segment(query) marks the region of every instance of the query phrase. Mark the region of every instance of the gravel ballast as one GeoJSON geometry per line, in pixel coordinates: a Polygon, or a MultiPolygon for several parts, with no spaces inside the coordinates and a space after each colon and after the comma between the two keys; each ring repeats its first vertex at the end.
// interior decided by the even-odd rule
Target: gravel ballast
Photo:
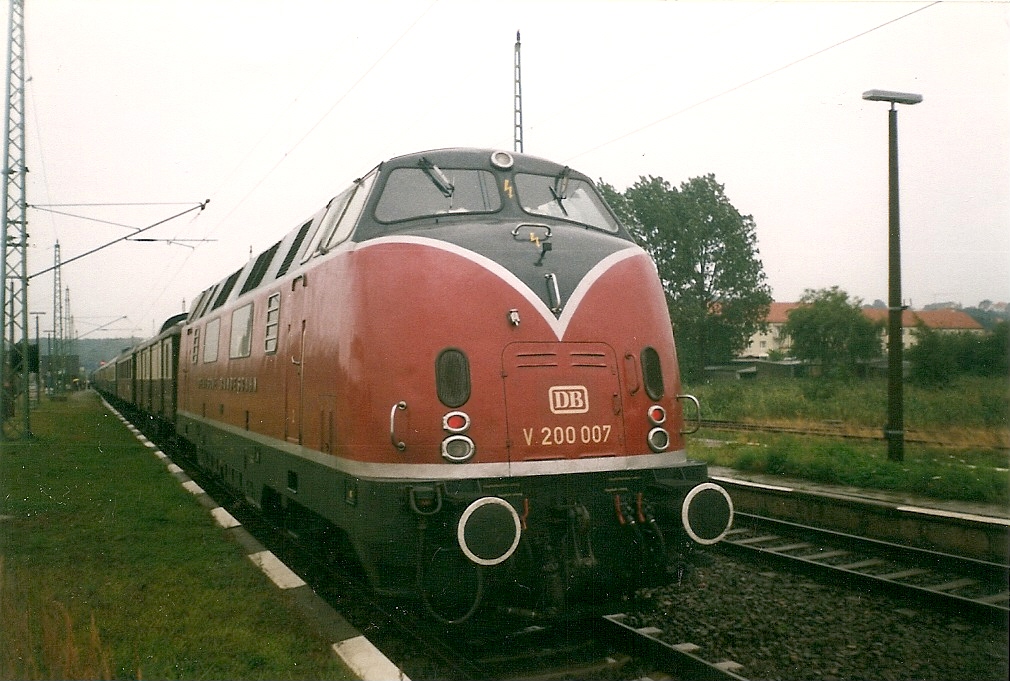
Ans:
{"type": "Polygon", "coordinates": [[[732,660],[744,666],[736,673],[751,679],[878,679],[883,681],[915,679],[976,680],[1008,679],[1008,632],[1004,626],[980,623],[843,585],[815,581],[802,575],[779,571],[762,564],[748,564],[714,550],[707,554],[712,563],[691,570],[681,584],[650,590],[636,618],[636,626],[652,626],[663,630],[659,637],[670,643],[690,642],[701,647],[697,654],[712,661],[732,660]]]}

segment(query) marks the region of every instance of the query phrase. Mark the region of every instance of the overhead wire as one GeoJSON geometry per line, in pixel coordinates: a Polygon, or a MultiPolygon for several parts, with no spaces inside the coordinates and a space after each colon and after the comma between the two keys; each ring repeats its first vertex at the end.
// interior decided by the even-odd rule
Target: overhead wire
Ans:
{"type": "MultiPolygon", "coordinates": [[[[65,265],[85,257],[117,243],[128,240],[137,235],[188,213],[198,210],[202,212],[206,207],[210,200],[207,200],[176,214],[139,229],[133,233],[124,236],[62,261],[60,265],[65,265]]],[[[58,266],[54,265],[45,269],[36,272],[28,276],[28,280],[54,270],[58,266]]]]}
{"type": "MultiPolygon", "coordinates": [[[[51,197],[51,191],[47,168],[45,150],[41,134],[42,127],[39,120],[37,103],[35,99],[33,88],[26,87],[28,103],[34,123],[33,130],[41,173],[43,192],[48,203],[34,204],[25,204],[27,208],[49,213],[54,244],[59,244],[60,236],[57,220],[53,219],[52,215],[61,215],[134,230],[131,234],[93,249],[83,254],[61,261],[61,266],[103,249],[115,243],[134,237],[138,234],[196,209],[192,208],[143,228],[61,211],[54,209],[68,207],[107,207],[192,206],[194,202],[87,202],[53,203],[51,197]]],[[[28,276],[29,280],[57,269],[55,264],[28,276]]],[[[205,202],[200,205],[201,209],[206,206],[205,202]]],[[[31,286],[30,291],[36,288],[31,286]]]]}
{"type": "Polygon", "coordinates": [[[399,44],[430,11],[439,0],[434,0],[372,64],[362,74],[348,89],[344,91],[326,111],[296,142],[289,147],[276,162],[235,205],[217,224],[226,222],[230,217],[266,180],[288,157],[291,153],[297,149],[323,122],[374,70],[399,44]]]}
{"type": "Polygon", "coordinates": [[[697,101],[689,105],[579,153],[568,157],[565,162],[581,157],[637,134],[701,106],[732,93],[845,44],[853,41],[937,5],[942,4],[942,0],[935,1],[882,23],[797,59],[710,96],[697,101]]]}
{"type": "MultiPolygon", "coordinates": [[[[29,97],[29,104],[35,124],[33,130],[39,152],[39,161],[41,168],[43,190],[47,198],[50,196],[50,187],[48,177],[43,144],[40,132],[41,128],[38,116],[38,108],[35,100],[33,88],[25,87],[29,97]]],[[[51,219],[50,221],[56,242],[60,239],[56,225],[56,221],[51,219]]]]}
{"type": "MultiPolygon", "coordinates": [[[[326,111],[296,142],[285,151],[272,167],[268,169],[252,187],[232,208],[228,213],[210,228],[205,236],[224,223],[236,212],[277,169],[322,123],[377,67],[403,40],[430,11],[439,1],[433,0],[400,35],[362,74],[348,89],[344,91],[326,111]]],[[[216,191],[220,192],[223,187],[251,155],[253,151],[267,136],[270,130],[301,96],[300,92],[283,113],[276,117],[264,133],[251,147],[243,159],[229,174],[216,191]]],[[[178,274],[186,265],[192,254],[188,254],[168,278],[165,285],[154,299],[152,305],[158,302],[178,274]]]]}
{"type": "MultiPolygon", "coordinates": [[[[48,200],[50,196],[50,185],[48,177],[47,168],[41,134],[41,126],[39,122],[38,109],[34,94],[34,88],[26,87],[31,114],[35,124],[32,127],[38,151],[38,159],[41,170],[41,176],[43,191],[48,200]]],[[[59,242],[59,231],[57,227],[57,222],[50,214],[49,223],[53,233],[54,244],[59,242]]],[[[34,291],[35,287],[29,287],[28,291],[30,300],[34,291]]]]}
{"type": "MultiPolygon", "coordinates": [[[[251,145],[246,153],[225,177],[211,195],[212,198],[218,195],[223,188],[246,162],[263,141],[268,137],[278,122],[282,120],[318,78],[320,73],[330,68],[329,63],[332,58],[332,54],[336,54],[341,48],[337,47],[331,52],[331,56],[323,60],[319,68],[313,76],[307,80],[306,84],[282,111],[278,113],[266,127],[258,139],[251,145]]],[[[279,162],[267,172],[266,176],[273,172],[289,153],[301,143],[358,84],[388,53],[430,10],[439,0],[434,0],[431,4],[383,54],[378,59],[365,73],[361,78],[352,85],[310,130],[291,148],[287,151],[279,162]]],[[[248,198],[248,194],[241,200],[243,201],[248,198]]]]}
{"type": "Polygon", "coordinates": [[[192,201],[187,202],[111,202],[113,203],[101,202],[65,203],[32,204],[30,207],[41,208],[64,207],[123,207],[146,206],[169,206],[192,205],[192,201]]]}
{"type": "MultiPolygon", "coordinates": [[[[141,228],[121,223],[101,219],[64,211],[57,210],[45,205],[33,204],[29,204],[28,207],[37,210],[49,213],[108,225],[112,226],[125,228],[139,231],[141,228]]],[[[79,205],[89,205],[87,204],[61,204],[70,206],[79,205]]],[[[192,204],[183,204],[187,206],[192,204]]]]}
{"type": "MultiPolygon", "coordinates": [[[[920,7],[797,59],[682,108],[569,157],[569,160],[581,157],[663,123],[675,117],[755,83],[845,44],[939,4],[939,0],[920,7]]],[[[289,155],[302,145],[346,98],[371,74],[433,8],[438,2],[434,0],[362,74],[316,121],[300,138],[293,143],[221,220],[217,220],[211,231],[225,223],[287,159],[289,155]]],[[[284,116],[297,98],[271,123],[267,130],[252,146],[241,162],[226,176],[216,192],[220,192],[246,160],[268,135],[273,126],[284,116]]],[[[188,254],[155,298],[155,304],[189,261],[188,254]]],[[[169,203],[121,203],[117,204],[49,204],[45,206],[116,205],[122,206],[139,205],[178,205],[169,203]]],[[[117,225],[134,229],[138,229],[127,225],[117,225]]]]}
{"type": "MultiPolygon", "coordinates": [[[[691,34],[705,34],[707,44],[713,44],[724,35],[740,27],[751,25],[756,17],[767,11],[783,0],[774,0],[768,3],[747,3],[748,11],[735,15],[733,21],[724,21],[716,20],[691,27],[691,34]]],[[[601,95],[597,90],[586,89],[572,98],[567,97],[559,101],[555,108],[544,115],[538,115],[536,123],[541,127],[559,118],[566,118],[570,116],[570,112],[591,105],[587,103],[597,99],[601,95]]],[[[626,94],[620,94],[622,86],[625,93],[631,88],[640,88],[641,84],[632,78],[628,78],[613,84],[613,92],[609,87],[607,97],[613,97],[616,90],[618,97],[631,96],[626,94]]]]}

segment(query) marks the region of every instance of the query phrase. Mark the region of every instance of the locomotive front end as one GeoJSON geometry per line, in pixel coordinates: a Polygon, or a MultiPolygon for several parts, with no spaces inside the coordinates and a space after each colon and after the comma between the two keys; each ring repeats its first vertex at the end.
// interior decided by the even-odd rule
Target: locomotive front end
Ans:
{"type": "MultiPolygon", "coordinates": [[[[369,386],[375,409],[389,424],[390,463],[419,479],[402,484],[401,502],[408,515],[401,538],[414,533],[416,590],[434,615],[448,622],[464,621],[482,607],[545,618],[579,615],[645,586],[678,579],[696,547],[719,542],[732,522],[732,499],[708,478],[705,464],[687,459],[684,442],[684,404],[697,415],[695,398],[682,394],[671,323],[654,263],[618,223],[588,178],[568,168],[528,156],[448,149],[398,159],[382,169],[372,226],[357,227],[363,239],[356,249],[361,286],[375,300],[397,303],[383,318],[379,347],[398,346],[371,369],[396,378],[381,389],[369,386]]],[[[402,546],[373,544],[385,568],[404,571],[402,546]]]]}
{"type": "Polygon", "coordinates": [[[682,392],[671,321],[655,265],[615,217],[588,176],[537,157],[480,149],[442,149],[397,157],[376,166],[268,249],[199,295],[179,332],[176,433],[191,444],[202,466],[299,535],[353,555],[370,585],[380,594],[422,600],[436,618],[459,623],[486,609],[543,618],[577,616],[647,585],[678,579],[696,547],[718,542],[732,522],[732,503],[725,491],[708,480],[706,465],[686,458],[684,412],[697,416],[697,402],[682,392]]]}
{"type": "MultiPolygon", "coordinates": [[[[640,588],[680,580],[697,549],[720,541],[731,525],[733,509],[729,494],[708,479],[705,464],[688,460],[682,446],[682,414],[678,400],[668,398],[658,379],[641,374],[643,362],[619,363],[608,343],[524,343],[506,344],[501,359],[504,394],[506,475],[487,477],[479,462],[493,458],[492,433],[479,428],[465,430],[473,439],[475,477],[412,486],[406,494],[419,526],[418,588],[431,612],[448,622],[465,621],[479,606],[536,619],[580,616],[603,608],[640,588]],[[627,366],[640,374],[627,375],[627,366]],[[652,396],[643,387],[649,380],[652,396]]],[[[446,437],[452,438],[452,419],[477,406],[467,403],[446,414],[446,437]]],[[[460,461],[456,470],[466,470],[467,462],[460,461]]]]}

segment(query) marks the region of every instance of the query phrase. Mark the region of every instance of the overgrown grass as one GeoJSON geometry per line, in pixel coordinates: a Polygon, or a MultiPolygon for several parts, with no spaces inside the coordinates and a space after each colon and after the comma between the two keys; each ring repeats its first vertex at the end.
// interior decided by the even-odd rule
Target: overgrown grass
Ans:
{"type": "Polygon", "coordinates": [[[86,631],[75,625],[67,608],[61,604],[53,602],[26,607],[26,603],[37,600],[35,596],[20,589],[18,594],[4,588],[4,561],[0,555],[0,616],[0,679],[112,679],[109,649],[102,644],[96,622],[93,616],[86,631]]]}
{"type": "MultiPolygon", "coordinates": [[[[905,427],[957,446],[949,447],[925,446],[906,442],[904,462],[888,461],[885,442],[867,442],[836,438],[748,433],[744,435],[703,431],[689,441],[690,456],[739,470],[801,478],[819,482],[895,491],[944,499],[1010,505],[1010,460],[1006,448],[1008,440],[1008,381],[989,379],[962,379],[957,387],[934,392],[905,386],[905,427]]],[[[703,417],[755,423],[818,425],[831,421],[842,432],[879,432],[886,417],[886,384],[879,380],[836,382],[815,379],[716,382],[690,390],[702,401],[703,417]]]]}
{"type": "Polygon", "coordinates": [[[727,437],[727,433],[702,433],[688,441],[690,456],[717,465],[744,471],[804,479],[824,483],[894,491],[940,499],[1010,505],[1010,475],[1007,471],[1007,454],[984,450],[952,450],[906,445],[904,462],[888,461],[885,444],[867,444],[831,438],[747,433],[746,437],[727,437]]]}
{"type": "MultiPolygon", "coordinates": [[[[887,387],[884,379],[854,379],[846,381],[815,378],[797,379],[763,379],[748,381],[717,381],[688,388],[701,400],[704,418],[763,423],[806,423],[841,422],[848,427],[881,430],[887,414],[887,387]]],[[[907,429],[936,435],[946,441],[952,438],[966,445],[1010,446],[1010,382],[1006,379],[962,377],[946,389],[931,390],[909,385],[904,386],[904,420],[907,429]]]]}
{"type": "Polygon", "coordinates": [[[153,456],[111,416],[103,417],[97,399],[87,398],[47,404],[33,414],[34,441],[5,443],[0,459],[0,515],[0,554],[3,558],[2,604],[0,678],[354,678],[329,650],[329,642],[318,639],[285,598],[251,562],[153,456]]]}

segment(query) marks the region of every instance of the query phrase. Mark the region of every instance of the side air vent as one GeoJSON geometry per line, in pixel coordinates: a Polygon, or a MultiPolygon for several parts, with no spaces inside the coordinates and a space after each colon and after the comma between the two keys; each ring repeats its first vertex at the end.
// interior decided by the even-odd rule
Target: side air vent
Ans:
{"type": "Polygon", "coordinates": [[[468,401],[471,391],[471,385],[469,363],[467,357],[461,350],[449,348],[442,351],[437,358],[435,367],[436,387],[438,398],[445,406],[452,408],[459,408],[468,401]]]}
{"type": "Polygon", "coordinates": [[[297,253],[301,247],[304,240],[309,229],[312,224],[311,220],[302,225],[297,234],[293,242],[279,268],[276,278],[281,278],[287,273],[297,253]]]}
{"type": "Polygon", "coordinates": [[[281,244],[282,243],[278,242],[269,249],[259,255],[256,261],[240,291],[241,295],[257,287],[261,282],[266,272],[281,244]]]}
{"type": "Polygon", "coordinates": [[[213,310],[221,307],[228,298],[240,275],[242,270],[240,269],[228,277],[217,296],[211,309],[213,310]]]}

